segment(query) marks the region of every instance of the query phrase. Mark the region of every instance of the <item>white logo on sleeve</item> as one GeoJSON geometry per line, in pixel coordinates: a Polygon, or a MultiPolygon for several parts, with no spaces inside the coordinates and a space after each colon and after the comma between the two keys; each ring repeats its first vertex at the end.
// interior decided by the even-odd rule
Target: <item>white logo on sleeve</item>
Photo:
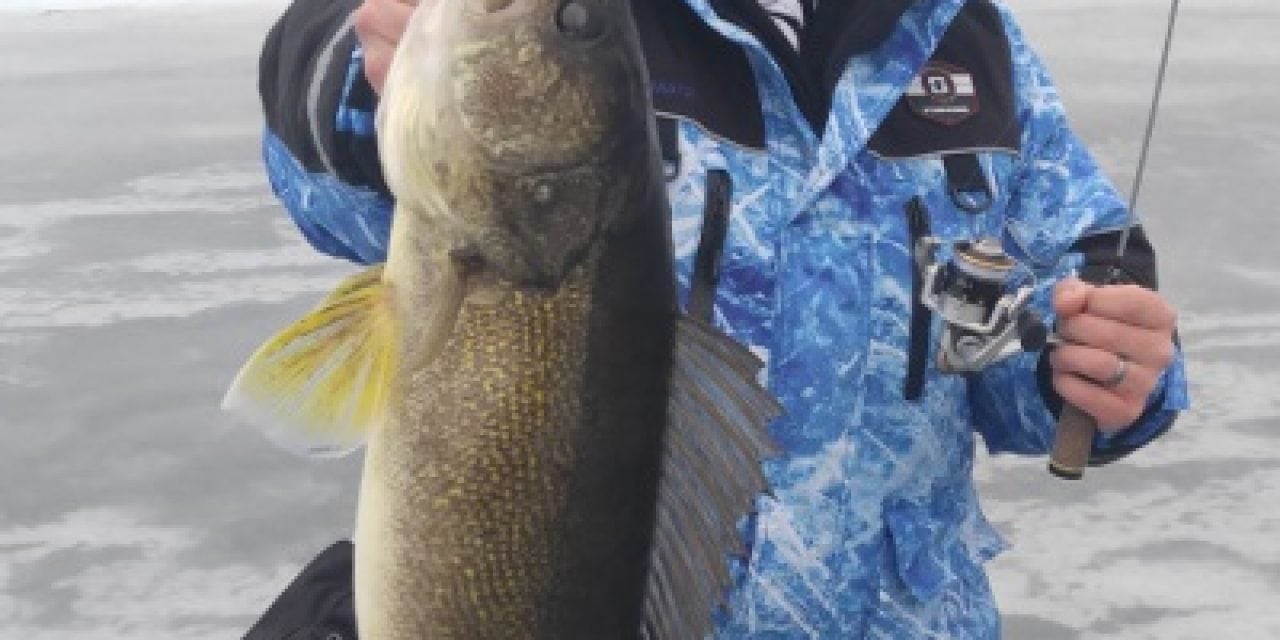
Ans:
{"type": "Polygon", "coordinates": [[[947,126],[955,125],[977,114],[981,108],[974,76],[963,68],[951,64],[939,62],[929,62],[911,82],[906,91],[906,102],[911,111],[919,116],[947,126]]]}

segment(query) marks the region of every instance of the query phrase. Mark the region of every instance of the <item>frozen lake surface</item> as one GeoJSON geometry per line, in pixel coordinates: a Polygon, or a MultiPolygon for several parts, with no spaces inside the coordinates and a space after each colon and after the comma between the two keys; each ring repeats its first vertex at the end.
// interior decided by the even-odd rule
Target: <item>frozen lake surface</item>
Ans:
{"type": "MultiPolygon", "coordinates": [[[[238,637],[306,560],[351,528],[359,461],[314,462],[296,459],[232,424],[216,408],[229,378],[257,342],[324,295],[351,268],[312,253],[270,196],[259,164],[255,61],[262,37],[283,2],[123,0],[5,0],[0,12],[0,115],[5,138],[0,161],[0,487],[0,640],[219,639],[238,637]]],[[[1140,210],[1161,253],[1165,289],[1181,310],[1196,407],[1162,443],[1072,485],[1050,479],[1041,460],[983,459],[978,471],[987,511],[1015,548],[992,563],[992,575],[1012,640],[1280,639],[1280,367],[1280,283],[1274,179],[1262,169],[1280,163],[1279,85],[1270,81],[1280,67],[1280,6],[1272,0],[1190,0],[1185,10],[1140,210]]],[[[1165,5],[1147,0],[1014,1],[1070,102],[1075,123],[1121,186],[1131,181],[1163,32],[1165,5]]]]}

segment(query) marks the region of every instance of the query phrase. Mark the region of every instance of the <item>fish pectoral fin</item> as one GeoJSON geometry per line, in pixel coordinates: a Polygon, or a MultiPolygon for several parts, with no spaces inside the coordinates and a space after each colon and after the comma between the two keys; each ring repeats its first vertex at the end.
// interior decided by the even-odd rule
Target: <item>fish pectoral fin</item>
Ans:
{"type": "Polygon", "coordinates": [[[745,553],[737,524],[754,509],[756,497],[769,489],[760,463],[776,451],[767,431],[767,424],[782,413],[781,406],[756,378],[763,364],[752,352],[717,330],[690,317],[680,319],[672,378],[668,430],[642,636],[647,640],[665,640],[706,637],[712,630],[712,617],[730,586],[729,555],[745,553]]]}
{"type": "Polygon", "coordinates": [[[376,267],[347,279],[309,314],[272,337],[253,354],[239,372],[223,400],[222,408],[264,429],[270,438],[288,449],[309,455],[326,456],[344,455],[362,444],[367,433],[384,419],[390,400],[393,378],[397,369],[398,324],[389,287],[382,279],[382,267],[376,267]]]}

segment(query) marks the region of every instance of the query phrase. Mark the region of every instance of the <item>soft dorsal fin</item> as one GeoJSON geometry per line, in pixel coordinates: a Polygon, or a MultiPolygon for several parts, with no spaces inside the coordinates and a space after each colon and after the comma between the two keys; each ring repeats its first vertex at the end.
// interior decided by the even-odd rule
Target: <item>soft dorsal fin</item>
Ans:
{"type": "Polygon", "coordinates": [[[241,369],[223,400],[223,408],[263,428],[273,439],[286,448],[312,455],[329,456],[345,454],[361,444],[369,430],[382,421],[390,401],[391,383],[398,367],[399,329],[388,284],[384,283],[381,265],[347,279],[314,310],[261,345],[241,369]]]}
{"type": "Polygon", "coordinates": [[[728,555],[743,553],[737,523],[753,509],[756,497],[768,489],[760,462],[775,451],[765,427],[782,412],[779,403],[756,381],[762,362],[747,349],[701,321],[683,318],[678,326],[665,457],[642,635],[645,640],[681,640],[706,637],[712,630],[712,615],[721,604],[730,582],[728,555]]]}

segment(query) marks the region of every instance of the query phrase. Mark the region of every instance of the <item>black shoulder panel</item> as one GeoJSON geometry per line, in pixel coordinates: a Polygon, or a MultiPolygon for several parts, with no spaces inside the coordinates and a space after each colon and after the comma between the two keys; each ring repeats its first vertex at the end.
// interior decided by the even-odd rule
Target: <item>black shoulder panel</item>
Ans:
{"type": "Polygon", "coordinates": [[[884,157],[899,157],[994,150],[1016,151],[1020,148],[1021,126],[1015,109],[1011,49],[999,12],[989,0],[969,1],[949,27],[933,56],[869,142],[869,148],[884,157]]]}
{"type": "Polygon", "coordinates": [[[744,51],[736,44],[725,39],[708,26],[681,0],[645,0],[632,5],[648,66],[655,110],[660,114],[694,121],[712,133],[742,146],[763,150],[765,144],[764,122],[754,75],[744,51]]]}

